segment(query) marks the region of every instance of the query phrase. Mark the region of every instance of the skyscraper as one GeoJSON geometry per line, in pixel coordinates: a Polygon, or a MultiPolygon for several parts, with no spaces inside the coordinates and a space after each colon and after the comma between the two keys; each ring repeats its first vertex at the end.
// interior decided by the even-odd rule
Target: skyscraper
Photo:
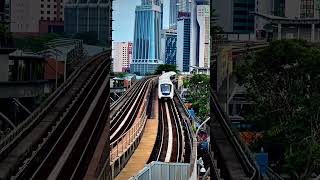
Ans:
{"type": "MultiPolygon", "coordinates": [[[[254,33],[255,20],[254,16],[250,15],[250,11],[251,12],[256,10],[255,4],[256,6],[256,1],[260,1],[258,0],[223,0],[225,1],[214,0],[213,2],[212,0],[213,6],[214,8],[215,6],[216,13],[219,18],[217,20],[217,26],[218,24],[222,28],[224,32],[246,33],[254,33]]],[[[263,3],[280,1],[282,0],[271,0],[267,1],[263,0],[264,1],[260,3],[263,3]]]]}
{"type": "Polygon", "coordinates": [[[160,59],[160,41],[161,19],[161,9],[159,0],[142,0],[142,5],[136,7],[135,14],[134,40],[133,45],[133,58],[132,63],[130,66],[130,70],[132,73],[136,73],[141,75],[145,75],[147,73],[153,73],[158,66],[163,63],[160,59]]]}
{"type": "Polygon", "coordinates": [[[210,20],[210,10],[209,1],[207,0],[194,0],[192,1],[191,10],[191,31],[190,60],[190,66],[196,66],[202,68],[209,68],[210,65],[209,60],[209,48],[210,20]]]}
{"type": "Polygon", "coordinates": [[[176,29],[177,23],[178,8],[177,7],[177,0],[170,0],[169,18],[169,28],[176,29]]]}
{"type": "Polygon", "coordinates": [[[101,0],[97,1],[89,0],[68,0],[65,4],[65,23],[64,21],[65,28],[65,32],[69,34],[73,34],[87,32],[92,32],[96,33],[97,39],[103,41],[107,40],[107,34],[110,28],[108,23],[110,18],[109,16],[112,10],[111,7],[111,1],[107,0],[101,0]]]}
{"type": "Polygon", "coordinates": [[[177,50],[176,59],[177,69],[182,72],[189,72],[190,58],[190,29],[191,31],[190,24],[190,13],[184,13],[182,16],[178,17],[177,28],[177,50]]]}
{"type": "Polygon", "coordinates": [[[177,34],[176,30],[172,29],[166,29],[161,31],[161,61],[162,59],[165,63],[166,64],[171,64],[176,65],[176,60],[177,42],[177,34]]]}
{"type": "Polygon", "coordinates": [[[177,0],[178,2],[178,12],[190,12],[191,8],[191,0],[177,0]]]}

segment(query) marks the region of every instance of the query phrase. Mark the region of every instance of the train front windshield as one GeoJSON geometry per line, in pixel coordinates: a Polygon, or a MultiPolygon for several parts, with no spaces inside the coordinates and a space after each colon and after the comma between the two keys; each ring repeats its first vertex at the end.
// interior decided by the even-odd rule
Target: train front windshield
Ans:
{"type": "Polygon", "coordinates": [[[171,85],[169,84],[161,84],[161,91],[163,95],[170,95],[171,89],[171,85]]]}

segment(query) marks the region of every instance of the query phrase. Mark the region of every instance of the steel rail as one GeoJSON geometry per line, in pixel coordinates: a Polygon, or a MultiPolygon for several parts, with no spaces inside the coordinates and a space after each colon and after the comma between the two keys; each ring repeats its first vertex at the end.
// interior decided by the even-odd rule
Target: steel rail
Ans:
{"type": "Polygon", "coordinates": [[[110,130],[111,134],[110,138],[111,142],[115,142],[121,135],[126,132],[126,131],[132,124],[134,118],[136,117],[138,108],[135,108],[136,103],[138,106],[141,105],[143,97],[146,91],[144,90],[147,88],[147,84],[150,80],[151,79],[147,79],[144,83],[139,93],[130,106],[127,106],[129,107],[125,109],[129,111],[125,111],[121,113],[120,112],[120,116],[117,120],[117,124],[116,122],[114,125],[110,130]],[[126,124],[129,117],[130,117],[129,122],[130,123],[126,124]],[[126,127],[123,129],[124,125],[126,127]],[[123,133],[122,134],[118,134],[121,133],[123,133]]]}
{"type": "MultiPolygon", "coordinates": [[[[59,140],[57,141],[53,139],[49,143],[48,145],[48,139],[49,139],[53,138],[58,135],[60,137],[57,139],[61,139],[64,133],[60,134],[57,128],[61,129],[60,130],[60,131],[64,129],[63,133],[64,132],[66,131],[63,124],[65,124],[67,118],[65,117],[69,114],[65,114],[60,120],[57,124],[48,135],[49,135],[41,145],[40,145],[38,150],[34,152],[30,160],[28,162],[30,163],[25,164],[22,169],[21,168],[17,175],[16,175],[18,180],[21,176],[21,179],[25,178],[25,175],[27,175],[31,173],[35,174],[37,171],[33,172],[36,164],[42,159],[41,157],[43,153],[48,153],[41,149],[48,149],[50,146],[50,143],[54,143],[57,144],[59,140]],[[51,136],[54,135],[56,136],[51,136]]],[[[85,95],[84,92],[85,88],[87,87],[91,88],[90,92],[87,94],[85,99],[81,104],[79,107],[74,107],[79,109],[76,112],[73,116],[72,120],[67,123],[68,124],[67,128],[73,120],[79,111],[79,110],[83,105],[83,104],[88,97],[93,88],[98,86],[97,82],[100,79],[104,76],[102,72],[107,72],[109,66],[105,66],[102,70],[103,64],[107,63],[105,60],[97,69],[85,84],[81,91],[78,95],[79,98],[76,98],[71,106],[70,110],[72,110],[72,107],[75,105],[76,101],[81,101],[80,96],[85,95]],[[91,84],[89,87],[90,82],[95,82],[96,85],[91,86],[91,84]],[[101,77],[99,78],[93,78],[97,75],[101,77]]],[[[42,162],[41,164],[44,164],[46,160],[50,153],[49,153],[42,162]]],[[[96,61],[100,58],[99,57],[95,59],[96,61]]],[[[54,148],[50,148],[51,152],[54,148]]],[[[42,166],[38,167],[36,168],[38,169],[42,166]]]]}
{"type": "Polygon", "coordinates": [[[240,145],[239,141],[240,141],[238,136],[231,130],[230,125],[231,124],[228,124],[226,119],[225,114],[222,113],[222,111],[217,103],[217,98],[213,92],[212,93],[212,88],[211,91],[211,98],[213,99],[214,105],[220,117],[220,122],[222,122],[223,128],[227,134],[228,137],[231,138],[231,141],[235,148],[237,153],[240,153],[240,158],[244,160],[245,165],[249,165],[252,172],[250,178],[250,180],[254,179],[258,179],[260,178],[259,171],[257,171],[256,165],[254,162],[250,162],[249,158],[248,160],[248,155],[251,158],[250,154],[247,155],[244,151],[243,148],[244,148],[247,150],[246,148],[240,145]]]}

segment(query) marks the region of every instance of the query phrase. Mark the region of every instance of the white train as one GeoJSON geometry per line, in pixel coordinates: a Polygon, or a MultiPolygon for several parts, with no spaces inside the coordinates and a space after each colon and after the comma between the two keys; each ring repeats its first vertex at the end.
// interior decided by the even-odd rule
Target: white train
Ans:
{"type": "Polygon", "coordinates": [[[163,74],[159,77],[158,90],[158,98],[161,99],[169,99],[167,98],[173,99],[174,91],[174,86],[170,78],[172,76],[176,74],[175,72],[168,72],[163,74]]]}

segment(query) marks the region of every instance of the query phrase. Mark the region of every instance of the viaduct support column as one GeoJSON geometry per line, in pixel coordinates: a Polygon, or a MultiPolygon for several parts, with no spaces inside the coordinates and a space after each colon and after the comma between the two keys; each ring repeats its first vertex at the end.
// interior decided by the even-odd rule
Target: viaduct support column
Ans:
{"type": "Polygon", "coordinates": [[[311,42],[314,42],[315,40],[315,24],[312,24],[311,31],[311,42]]]}
{"type": "Polygon", "coordinates": [[[278,40],[281,40],[281,35],[282,37],[281,30],[281,24],[279,22],[278,27],[278,40]]]}

